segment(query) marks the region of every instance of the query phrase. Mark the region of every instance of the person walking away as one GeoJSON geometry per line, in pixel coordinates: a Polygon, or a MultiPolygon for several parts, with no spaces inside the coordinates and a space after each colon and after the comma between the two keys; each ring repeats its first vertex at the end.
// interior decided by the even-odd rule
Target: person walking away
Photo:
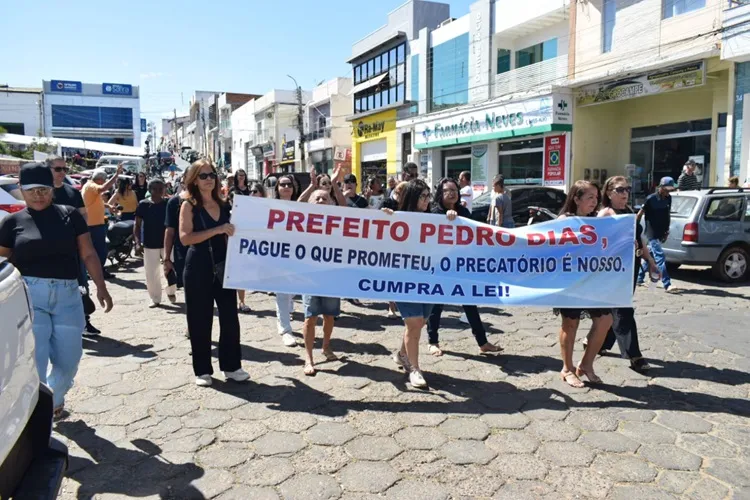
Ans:
{"type": "Polygon", "coordinates": [[[681,191],[697,190],[701,189],[700,182],[695,174],[697,166],[694,160],[688,160],[683,167],[683,171],[678,179],[677,186],[678,190],[681,191]]]}
{"type": "Polygon", "coordinates": [[[498,173],[493,179],[493,191],[488,216],[487,223],[491,225],[511,229],[516,227],[512,216],[512,202],[509,194],[505,192],[504,181],[504,176],[498,173]]]}
{"type": "Polygon", "coordinates": [[[107,253],[106,235],[107,231],[107,227],[105,215],[105,204],[103,198],[103,194],[111,189],[119,177],[123,170],[123,164],[120,163],[115,174],[111,179],[107,180],[107,172],[103,169],[96,169],[93,173],[90,181],[85,184],[82,190],[82,194],[87,215],[87,222],[89,229],[91,239],[100,262],[102,266],[103,275],[105,279],[110,279],[113,275],[104,269],[107,253]]]}
{"type": "MultiPolygon", "coordinates": [[[[257,182],[253,182],[247,187],[247,192],[249,196],[264,198],[265,196],[265,192],[261,183],[257,182]]],[[[246,290],[238,290],[239,305],[238,308],[239,312],[246,313],[252,312],[251,311],[250,307],[246,305],[245,301],[246,295],[246,290]]],[[[238,190],[237,194],[240,194],[238,190]]]]}
{"type": "Polygon", "coordinates": [[[109,204],[114,214],[119,211],[120,219],[126,221],[135,220],[135,213],[138,206],[138,200],[136,195],[132,188],[132,183],[130,178],[122,176],[119,180],[117,192],[109,199],[109,204]],[[121,206],[121,210],[117,208],[121,206]]]}
{"type": "MultiPolygon", "coordinates": [[[[167,258],[164,249],[164,238],[167,203],[164,198],[165,184],[161,178],[154,178],[149,183],[150,199],[143,199],[137,207],[135,224],[133,232],[135,242],[137,247],[141,247],[143,251],[147,290],[150,298],[149,308],[157,307],[161,304],[162,296],[162,259],[167,258]]],[[[176,301],[176,282],[167,285],[167,297],[173,305],[176,301]]]]}
{"type": "MultiPolygon", "coordinates": [[[[629,360],[632,369],[641,372],[650,369],[648,362],[644,359],[639,346],[637,326],[634,314],[635,310],[631,307],[612,308],[613,324],[600,351],[609,351],[617,341],[622,357],[629,360]]],[[[599,212],[598,217],[635,213],[628,205],[631,189],[626,177],[616,176],[606,180],[602,192],[602,203],[603,207],[599,212]]],[[[659,274],[658,268],[648,249],[643,233],[642,225],[636,224],[636,254],[634,272],[633,290],[635,290],[635,282],[642,258],[647,262],[652,273],[659,274]]]]}
{"type": "Polygon", "coordinates": [[[179,238],[179,216],[181,205],[184,200],[180,195],[184,186],[182,183],[183,177],[174,196],[167,201],[165,220],[164,251],[163,266],[163,272],[166,277],[173,271],[176,279],[176,288],[183,288],[183,274],[187,249],[182,244],[179,238]]]}
{"type": "Polygon", "coordinates": [[[733,176],[728,179],[728,187],[731,188],[739,188],[739,179],[737,176],[733,176]]]}
{"type": "MultiPolygon", "coordinates": [[[[306,353],[305,363],[303,371],[305,375],[310,376],[315,375],[316,371],[314,361],[313,351],[315,339],[315,330],[318,317],[323,315],[323,332],[322,353],[327,361],[334,361],[338,359],[330,347],[330,342],[334,326],[335,318],[340,315],[340,298],[303,295],[304,317],[304,341],[306,353]]],[[[309,203],[315,204],[332,205],[332,199],[327,189],[318,189],[312,193],[309,203]]]]}
{"type": "Polygon", "coordinates": [[[458,180],[460,188],[460,204],[467,209],[471,215],[473,200],[473,190],[471,184],[471,173],[468,171],[463,171],[459,174],[459,178],[458,180]]]}
{"type": "Polygon", "coordinates": [[[26,284],[33,309],[32,328],[35,340],[34,354],[40,381],[52,387],[55,418],[62,415],[65,395],[72,386],[82,354],[82,335],[85,324],[83,305],[78,285],[79,261],[83,261],[97,288],[97,297],[105,312],[112,310],[112,300],[106,288],[101,266],[88,233],[88,227],[81,213],[70,206],[53,204],[54,181],[51,169],[43,163],[27,163],[21,167],[19,182],[27,208],[7,216],[0,224],[0,256],[9,259],[21,274],[26,284]],[[50,361],[52,366],[48,377],[50,361]]]}
{"type": "MultiPolygon", "coordinates": [[[[656,192],[647,197],[637,216],[637,223],[640,224],[641,219],[645,216],[646,224],[646,234],[649,250],[655,261],[661,274],[661,278],[665,291],[673,290],[666,265],[666,261],[662,245],[668,238],[671,219],[671,207],[672,199],[670,194],[675,188],[675,183],[672,177],[662,177],[656,192]]],[[[642,264],[636,281],[640,285],[644,284],[646,269],[642,264]]]]}
{"type": "Polygon", "coordinates": [[[188,329],[192,351],[192,361],[196,385],[206,387],[212,384],[211,342],[215,301],[218,310],[220,330],[219,345],[219,365],[227,379],[239,382],[247,380],[250,375],[241,368],[240,326],[237,310],[237,296],[235,291],[223,287],[223,271],[227,250],[227,237],[234,234],[234,227],[230,222],[230,208],[221,197],[218,176],[214,166],[207,160],[199,160],[193,164],[185,178],[186,190],[183,194],[186,202],[181,205],[179,227],[180,239],[188,248],[184,273],[185,298],[188,329]]]}
{"type": "Polygon", "coordinates": [[[147,178],[145,173],[141,172],[136,175],[135,183],[132,188],[136,195],[137,201],[139,202],[146,198],[148,191],[148,183],[147,178]]]}
{"type": "MultiPolygon", "coordinates": [[[[582,309],[566,308],[554,309],[555,314],[562,316],[562,323],[559,335],[560,346],[563,368],[560,375],[562,380],[569,385],[576,388],[585,387],[580,377],[585,376],[591,383],[598,384],[603,382],[594,372],[594,360],[599,352],[613,321],[610,309],[598,308],[582,309]],[[577,367],[573,364],[573,353],[576,334],[580,323],[580,319],[586,316],[592,318],[592,327],[587,337],[588,341],[583,357],[577,367]]],[[[587,181],[580,180],[575,182],[570,190],[558,220],[570,217],[588,217],[595,216],[600,194],[598,188],[593,184],[587,181]]],[[[591,290],[592,295],[602,293],[602,290],[591,290]]]]}
{"type": "MultiPolygon", "coordinates": [[[[293,311],[293,294],[276,293],[276,303],[277,325],[278,332],[281,337],[283,344],[288,347],[293,347],[297,345],[297,341],[292,334],[292,328],[290,318],[293,311]]],[[[293,175],[282,175],[278,179],[273,192],[273,198],[285,201],[297,201],[300,195],[298,186],[294,180],[293,175]]]]}
{"type": "MultiPolygon", "coordinates": [[[[457,183],[454,179],[444,178],[437,185],[431,210],[433,214],[446,215],[451,222],[457,217],[471,218],[471,214],[460,202],[459,191],[457,183]]],[[[502,348],[491,343],[487,340],[486,331],[482,323],[477,306],[473,305],[463,305],[463,309],[474,336],[482,354],[502,351],[502,348]]],[[[435,356],[443,356],[439,343],[439,331],[442,311],[444,306],[440,304],[434,304],[428,319],[427,329],[429,338],[429,352],[435,356]]]]}
{"type": "MultiPolygon", "coordinates": [[[[424,303],[395,302],[399,312],[405,323],[405,329],[400,349],[394,354],[393,359],[398,365],[404,368],[409,375],[410,384],[416,388],[426,388],[427,384],[419,366],[419,343],[421,331],[430,315],[433,305],[424,303]]],[[[430,200],[430,190],[426,183],[419,179],[409,181],[400,198],[398,212],[415,212],[423,213],[429,208],[430,200]]],[[[390,215],[397,213],[390,209],[386,208],[381,210],[390,215]]],[[[451,211],[447,216],[450,220],[456,216],[456,212],[451,211]]]]}
{"type": "Polygon", "coordinates": [[[357,208],[368,208],[369,205],[367,199],[357,193],[357,177],[353,174],[348,174],[344,176],[343,182],[344,186],[343,193],[348,207],[357,208]]]}

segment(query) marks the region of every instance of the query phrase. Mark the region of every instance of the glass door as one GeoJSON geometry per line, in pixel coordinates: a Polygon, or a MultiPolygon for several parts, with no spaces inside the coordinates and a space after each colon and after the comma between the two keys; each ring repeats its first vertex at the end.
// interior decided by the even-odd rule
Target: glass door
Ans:
{"type": "Polygon", "coordinates": [[[653,153],[654,141],[631,142],[630,160],[635,167],[631,181],[633,189],[632,194],[632,205],[641,205],[644,201],[646,196],[652,192],[653,181],[652,177],[653,153]]]}
{"type": "Polygon", "coordinates": [[[471,155],[467,156],[463,156],[446,158],[444,172],[445,177],[449,177],[458,180],[459,176],[462,171],[471,171],[471,155]]]}

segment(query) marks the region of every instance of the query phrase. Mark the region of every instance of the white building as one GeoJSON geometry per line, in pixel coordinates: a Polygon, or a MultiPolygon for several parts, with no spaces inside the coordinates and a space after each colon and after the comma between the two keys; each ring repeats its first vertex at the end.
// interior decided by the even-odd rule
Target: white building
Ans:
{"type": "Polygon", "coordinates": [[[43,115],[44,111],[41,88],[23,88],[0,86],[0,127],[4,128],[8,133],[23,135],[31,135],[36,136],[43,131],[43,115]]]}
{"type": "MultiPolygon", "coordinates": [[[[275,89],[256,99],[251,100],[231,113],[232,143],[232,170],[244,169],[250,179],[260,179],[265,175],[275,170],[290,172],[302,170],[301,160],[295,144],[290,147],[289,142],[296,143],[299,136],[298,129],[298,113],[297,94],[295,90],[279,90],[275,89]]],[[[310,91],[302,91],[302,105],[306,104],[311,98],[310,91]]]]}
{"type": "MultiPolygon", "coordinates": [[[[304,119],[305,123],[306,139],[305,147],[308,167],[314,167],[318,172],[331,174],[334,166],[334,156],[337,151],[345,159],[347,155],[346,150],[351,148],[351,124],[345,119],[353,112],[352,99],[350,95],[352,88],[352,78],[336,78],[313,88],[311,95],[311,99],[305,107],[304,119]]],[[[350,151],[347,156],[352,156],[350,151]]]]}
{"type": "Polygon", "coordinates": [[[189,147],[203,154],[209,154],[210,147],[208,141],[208,131],[210,128],[210,107],[214,99],[220,93],[211,91],[195,91],[190,101],[190,123],[185,126],[183,137],[182,147],[189,147]]]}
{"type": "Polygon", "coordinates": [[[220,152],[219,156],[223,161],[223,165],[232,166],[232,135],[231,116],[234,111],[251,100],[261,97],[260,95],[235,93],[222,93],[219,97],[218,102],[219,112],[218,125],[219,147],[220,152]]]}
{"type": "Polygon", "coordinates": [[[83,83],[79,81],[45,80],[43,84],[44,124],[44,135],[65,138],[79,139],[132,146],[141,146],[141,139],[139,87],[130,84],[110,83],[83,83]]]}

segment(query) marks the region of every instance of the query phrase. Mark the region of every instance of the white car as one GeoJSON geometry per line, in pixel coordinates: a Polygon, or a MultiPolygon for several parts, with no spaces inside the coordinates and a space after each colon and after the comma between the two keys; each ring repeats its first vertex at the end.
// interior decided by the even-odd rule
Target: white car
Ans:
{"type": "Polygon", "coordinates": [[[51,390],[39,380],[35,359],[32,327],[33,315],[26,287],[17,269],[5,259],[0,257],[0,325],[0,343],[2,356],[0,360],[0,498],[16,498],[55,499],[68,466],[68,451],[66,446],[52,436],[53,399],[51,390]]]}
{"type": "Polygon", "coordinates": [[[21,193],[17,178],[8,176],[2,176],[0,179],[0,221],[1,221],[10,214],[23,210],[26,206],[21,193]]]}
{"type": "Polygon", "coordinates": [[[125,170],[133,174],[146,171],[146,163],[144,159],[140,157],[132,156],[105,155],[100,157],[96,164],[96,168],[104,168],[110,176],[116,172],[117,166],[123,162],[125,170]]]}

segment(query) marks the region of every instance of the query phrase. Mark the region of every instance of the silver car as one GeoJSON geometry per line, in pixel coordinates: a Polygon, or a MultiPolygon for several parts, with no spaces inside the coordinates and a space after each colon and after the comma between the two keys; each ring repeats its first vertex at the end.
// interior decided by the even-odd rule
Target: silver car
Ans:
{"type": "Polygon", "coordinates": [[[750,191],[739,188],[712,188],[700,190],[672,193],[672,202],[670,231],[663,248],[667,262],[672,266],[678,266],[682,264],[712,266],[714,274],[718,279],[727,282],[738,282],[749,278],[750,266],[750,191]]]}

